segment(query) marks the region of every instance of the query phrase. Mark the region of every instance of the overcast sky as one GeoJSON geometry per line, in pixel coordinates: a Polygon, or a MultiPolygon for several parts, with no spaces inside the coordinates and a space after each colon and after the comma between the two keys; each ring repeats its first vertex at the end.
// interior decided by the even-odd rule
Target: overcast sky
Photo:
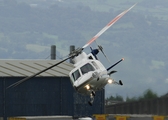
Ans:
{"type": "MultiPolygon", "coordinates": [[[[117,81],[121,79],[124,85],[123,86],[113,85],[107,85],[105,88],[106,97],[117,94],[125,97],[127,96],[132,97],[138,97],[143,94],[144,90],[150,89],[157,93],[158,95],[162,95],[168,93],[168,79],[167,68],[168,62],[164,59],[167,58],[168,42],[165,42],[168,38],[166,35],[160,35],[163,33],[156,30],[168,30],[159,24],[168,23],[168,19],[167,15],[168,9],[168,4],[165,4],[167,0],[136,0],[140,2],[132,9],[130,13],[135,12],[139,15],[147,16],[147,23],[150,24],[153,22],[152,27],[147,31],[145,30],[149,28],[144,28],[144,21],[135,17],[130,18],[130,22],[126,21],[129,25],[133,21],[135,25],[139,25],[134,32],[137,35],[135,36],[130,31],[123,31],[134,36],[135,40],[128,44],[127,43],[128,39],[124,41],[126,43],[121,43],[118,41],[123,39],[123,35],[121,34],[117,36],[116,39],[113,39],[112,34],[114,35],[113,28],[121,27],[124,29],[125,25],[121,22],[126,22],[125,16],[129,17],[128,16],[132,14],[127,14],[118,22],[107,31],[110,31],[108,40],[104,40],[103,37],[107,36],[107,34],[103,34],[101,38],[96,41],[103,46],[104,50],[108,57],[112,61],[109,64],[100,52],[99,56],[98,56],[107,69],[108,67],[122,58],[126,59],[114,68],[118,72],[110,76],[117,81]],[[163,42],[158,40],[152,43],[145,42],[140,45],[135,43],[141,43],[135,39],[144,36],[149,36],[146,41],[149,39],[153,39],[155,34],[159,38],[164,38],[164,44],[159,44],[163,42]],[[160,20],[154,22],[149,18],[154,19],[154,17],[159,17],[160,20]],[[137,51],[137,47],[140,48],[139,46],[144,46],[147,44],[146,49],[142,48],[137,51]],[[153,51],[145,56],[143,56],[148,50],[153,51]],[[142,33],[136,33],[140,28],[142,33]],[[137,57],[141,54],[141,58],[137,57]],[[155,49],[158,45],[159,47],[155,49]],[[157,52],[161,50],[161,52],[157,52]]],[[[69,51],[69,46],[72,42],[66,41],[59,43],[59,39],[51,42],[50,38],[59,37],[57,36],[50,36],[49,40],[44,42],[42,41],[35,41],[28,42],[24,47],[22,41],[13,42],[8,39],[11,38],[0,33],[0,42],[3,42],[5,46],[0,46],[1,54],[3,53],[3,56],[1,55],[1,59],[11,58],[16,59],[20,53],[25,51],[26,52],[21,54],[26,56],[33,56],[31,59],[34,57],[37,59],[42,58],[46,58],[50,53],[50,45],[58,43],[61,47],[57,47],[59,54],[66,55],[69,51]],[[12,56],[9,57],[5,57],[8,53],[12,56]],[[4,41],[3,41],[5,37],[6,41],[4,41]],[[12,45],[16,45],[15,47],[12,45]]],[[[116,15],[122,11],[129,8],[130,6],[134,4],[133,0],[126,0],[131,2],[124,3],[120,4],[116,0],[106,7],[112,6],[111,10],[115,9],[120,11],[116,15]]],[[[88,0],[91,10],[104,10],[104,6],[107,3],[100,4],[96,4],[92,1],[88,0]]],[[[77,47],[83,45],[88,41],[86,40],[81,41],[75,41],[77,47]]],[[[87,21],[80,21],[83,25],[84,23],[83,29],[89,28],[89,24],[85,23],[87,21]]],[[[112,19],[109,15],[108,18],[102,18],[100,16],[96,18],[98,18],[108,22],[112,19]]],[[[76,29],[82,27],[82,26],[77,26],[73,22],[71,27],[73,27],[76,29]]],[[[94,34],[91,28],[88,36],[95,36],[96,32],[94,34]]],[[[60,28],[64,31],[66,31],[66,26],[60,24],[60,28]]],[[[13,35],[16,39],[20,34],[13,33],[9,35],[13,35]]],[[[95,31],[99,32],[100,28],[96,26],[94,29],[95,31]]],[[[81,4],[78,2],[84,0],[79,0],[75,3],[81,4]]],[[[36,35],[35,31],[30,34],[36,35]]],[[[87,4],[85,0],[83,3],[83,5],[87,4]]],[[[86,30],[84,34],[85,34],[90,30],[86,30]]],[[[90,51],[88,47],[85,51],[90,51]]],[[[105,25],[108,23],[102,23],[101,24],[105,25]]],[[[73,12],[71,16],[75,15],[73,12]]],[[[41,39],[40,36],[37,40],[41,39]]],[[[60,3],[64,3],[65,0],[60,3]]],[[[89,13],[85,13],[86,16],[89,13]]],[[[78,23],[78,20],[74,21],[78,23]]],[[[46,37],[47,35],[42,34],[46,37]]],[[[45,5],[43,3],[43,8],[45,5]]],[[[93,47],[95,44],[93,42],[93,47]]],[[[50,5],[49,3],[46,5],[50,5]]],[[[69,5],[65,3],[65,5],[69,5]]],[[[97,24],[98,26],[100,23],[97,24]]],[[[101,2],[101,0],[98,1],[101,2]]],[[[70,20],[66,19],[68,21],[70,20]]],[[[50,26],[50,24],[47,25],[50,26]]]]}

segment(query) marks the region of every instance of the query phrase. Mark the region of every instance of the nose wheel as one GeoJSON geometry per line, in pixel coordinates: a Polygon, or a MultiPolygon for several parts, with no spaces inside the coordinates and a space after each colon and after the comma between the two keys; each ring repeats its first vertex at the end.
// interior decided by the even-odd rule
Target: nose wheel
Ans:
{"type": "Polygon", "coordinates": [[[90,101],[88,101],[88,103],[91,107],[93,104],[95,95],[95,91],[92,91],[90,94],[90,101]]]}

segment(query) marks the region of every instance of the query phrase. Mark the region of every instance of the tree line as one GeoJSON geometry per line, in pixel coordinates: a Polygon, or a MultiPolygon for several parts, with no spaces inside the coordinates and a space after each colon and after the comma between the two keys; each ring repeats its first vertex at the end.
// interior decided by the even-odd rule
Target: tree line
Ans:
{"type": "Polygon", "coordinates": [[[106,98],[105,100],[107,105],[120,102],[129,102],[136,101],[145,100],[154,99],[160,97],[156,94],[158,93],[156,93],[150,89],[146,89],[148,90],[145,90],[143,94],[137,97],[131,97],[127,96],[125,101],[124,98],[122,96],[118,95],[114,96],[112,95],[106,98]]]}

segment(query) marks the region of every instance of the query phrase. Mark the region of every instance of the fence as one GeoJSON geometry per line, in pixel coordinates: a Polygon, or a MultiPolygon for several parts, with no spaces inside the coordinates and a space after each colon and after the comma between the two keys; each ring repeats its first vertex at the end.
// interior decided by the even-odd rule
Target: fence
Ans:
{"type": "Polygon", "coordinates": [[[168,120],[168,116],[163,116],[149,115],[137,115],[123,114],[98,114],[96,115],[97,114],[93,115],[94,120],[168,120]]]}
{"type": "Polygon", "coordinates": [[[149,100],[140,101],[130,102],[120,103],[112,105],[107,105],[105,108],[106,114],[145,114],[162,115],[168,115],[168,97],[162,97],[164,98],[160,98],[149,100]]]}

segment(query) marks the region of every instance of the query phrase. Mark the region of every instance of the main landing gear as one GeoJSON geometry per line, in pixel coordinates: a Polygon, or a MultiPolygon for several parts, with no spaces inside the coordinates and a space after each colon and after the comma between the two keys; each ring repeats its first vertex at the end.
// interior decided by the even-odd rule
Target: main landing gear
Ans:
{"type": "Polygon", "coordinates": [[[90,101],[88,101],[88,103],[91,107],[92,106],[94,101],[95,93],[93,90],[90,94],[90,101]]]}

